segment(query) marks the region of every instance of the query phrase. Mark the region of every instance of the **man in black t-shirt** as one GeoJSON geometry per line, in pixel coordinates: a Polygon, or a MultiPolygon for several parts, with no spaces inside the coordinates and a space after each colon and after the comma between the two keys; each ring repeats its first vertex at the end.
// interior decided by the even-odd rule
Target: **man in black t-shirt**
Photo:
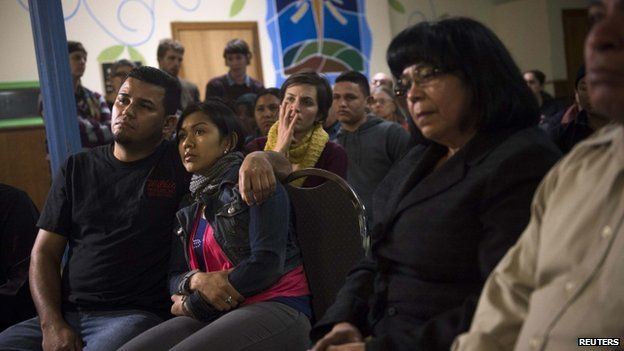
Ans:
{"type": "Polygon", "coordinates": [[[174,129],[176,111],[180,98],[180,86],[178,80],[157,68],[141,67],[131,71],[119,92],[113,108],[112,130],[115,143],[70,156],[55,178],[38,223],[40,229],[33,249],[30,270],[31,289],[39,317],[17,324],[0,334],[0,349],[49,350],[81,350],[85,343],[89,350],[114,350],[136,335],[162,321],[170,306],[166,285],[166,277],[175,211],[188,186],[189,177],[182,167],[175,147],[163,138],[174,129]],[[67,260],[60,275],[61,259],[67,246],[67,260]]]}

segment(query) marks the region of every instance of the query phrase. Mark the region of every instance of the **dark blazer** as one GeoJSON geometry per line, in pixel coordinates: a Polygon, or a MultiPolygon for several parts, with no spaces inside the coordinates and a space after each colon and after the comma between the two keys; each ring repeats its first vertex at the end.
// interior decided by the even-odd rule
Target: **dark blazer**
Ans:
{"type": "Polygon", "coordinates": [[[373,206],[376,216],[372,231],[372,256],[364,260],[351,271],[334,304],[312,330],[311,337],[315,340],[324,335],[336,322],[347,321],[358,327],[363,334],[374,336],[367,343],[367,350],[448,350],[455,336],[468,329],[483,285],[490,272],[517,239],[529,220],[532,196],[539,182],[560,156],[560,152],[543,131],[535,127],[515,132],[499,132],[495,135],[479,134],[438,169],[432,171],[439,159],[446,154],[447,149],[437,144],[415,146],[390,172],[376,191],[373,206]]]}

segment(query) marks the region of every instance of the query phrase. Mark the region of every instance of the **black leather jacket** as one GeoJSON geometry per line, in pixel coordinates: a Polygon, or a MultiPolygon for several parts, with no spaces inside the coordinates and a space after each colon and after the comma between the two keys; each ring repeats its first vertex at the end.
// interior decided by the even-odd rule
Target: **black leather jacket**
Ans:
{"type": "MultiPolygon", "coordinates": [[[[238,292],[246,297],[262,292],[274,285],[283,275],[302,264],[299,248],[296,243],[294,229],[290,219],[290,207],[287,193],[281,184],[277,185],[275,194],[261,204],[249,207],[243,200],[238,189],[238,168],[234,168],[227,173],[220,185],[217,195],[212,197],[205,196],[178,211],[176,215],[177,221],[172,248],[170,271],[170,293],[174,294],[182,292],[181,284],[184,276],[190,269],[188,254],[189,237],[192,233],[198,211],[205,205],[204,215],[213,228],[215,240],[235,268],[229,275],[229,281],[238,292]]],[[[191,311],[198,317],[198,310],[210,308],[208,304],[202,301],[197,292],[190,296],[191,311]]]]}

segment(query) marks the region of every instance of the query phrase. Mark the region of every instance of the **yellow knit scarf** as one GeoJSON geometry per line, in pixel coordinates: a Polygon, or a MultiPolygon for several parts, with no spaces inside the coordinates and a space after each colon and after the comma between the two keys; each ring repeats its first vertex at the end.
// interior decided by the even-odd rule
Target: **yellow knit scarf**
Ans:
{"type": "MultiPolygon", "coordinates": [[[[329,136],[322,127],[320,123],[314,126],[296,145],[292,144],[289,149],[288,156],[287,156],[292,165],[298,165],[298,169],[302,169],[312,167],[315,165],[329,140],[329,136]]],[[[278,129],[279,120],[271,128],[267,136],[267,141],[264,150],[274,150],[277,143],[278,129]]],[[[301,186],[305,180],[305,178],[300,178],[292,182],[295,186],[301,186]]]]}

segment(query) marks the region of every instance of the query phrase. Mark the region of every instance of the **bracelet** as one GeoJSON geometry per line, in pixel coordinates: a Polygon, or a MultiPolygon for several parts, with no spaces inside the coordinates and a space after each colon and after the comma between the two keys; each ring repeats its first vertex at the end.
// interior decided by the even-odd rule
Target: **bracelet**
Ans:
{"type": "Polygon", "coordinates": [[[199,272],[199,271],[200,270],[196,269],[188,272],[184,274],[184,275],[180,281],[178,287],[178,294],[184,295],[188,295],[192,293],[190,286],[191,277],[195,274],[199,272]]]}

